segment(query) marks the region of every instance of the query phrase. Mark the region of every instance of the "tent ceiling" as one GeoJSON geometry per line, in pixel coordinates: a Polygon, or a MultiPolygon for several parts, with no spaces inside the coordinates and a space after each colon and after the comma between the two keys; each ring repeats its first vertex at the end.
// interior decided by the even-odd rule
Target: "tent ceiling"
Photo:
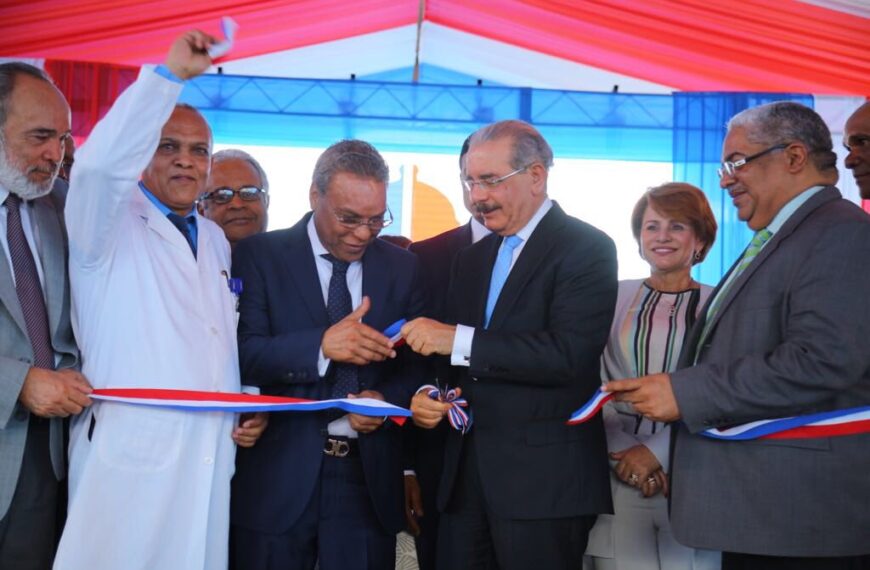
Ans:
{"type": "MultiPolygon", "coordinates": [[[[870,19],[860,15],[866,3],[854,0],[815,0],[814,4],[792,0],[643,0],[426,0],[424,19],[432,24],[581,64],[684,90],[796,91],[817,93],[870,94],[870,19]]],[[[0,21],[4,22],[0,43],[0,56],[35,57],[133,64],[160,61],[170,40],[182,30],[195,26],[215,32],[219,16],[231,15],[242,25],[234,58],[245,58],[412,25],[416,21],[418,0],[313,0],[278,1],[206,0],[136,2],[129,0],[39,0],[0,6],[0,21]]]]}
{"type": "MultiPolygon", "coordinates": [[[[463,32],[428,22],[423,22],[421,57],[424,64],[454,71],[464,76],[463,83],[480,79],[486,84],[584,91],[611,91],[616,84],[621,92],[640,93],[671,93],[674,88],[615,73],[463,32]]],[[[270,54],[226,62],[220,65],[224,73],[233,75],[274,76],[347,79],[353,74],[358,78],[377,79],[384,72],[413,67],[417,25],[408,25],[392,29],[270,54]]],[[[424,71],[421,82],[429,82],[424,71]]],[[[410,81],[410,73],[406,73],[403,81],[410,81]]]]}

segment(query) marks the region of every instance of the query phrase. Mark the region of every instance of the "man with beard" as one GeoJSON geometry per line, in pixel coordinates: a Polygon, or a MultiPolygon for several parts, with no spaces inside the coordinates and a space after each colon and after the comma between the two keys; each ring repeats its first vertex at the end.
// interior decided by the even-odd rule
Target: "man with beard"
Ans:
{"type": "MultiPolygon", "coordinates": [[[[161,388],[236,393],[240,390],[235,328],[235,299],[227,284],[231,252],[219,226],[195,214],[194,201],[203,192],[210,167],[211,133],[203,117],[193,107],[176,104],[184,81],[202,73],[212,62],[205,49],[215,40],[193,30],[175,39],[163,67],[142,70],[137,80],[119,98],[79,152],[65,211],[70,247],[69,263],[72,298],[85,373],[98,388],[161,388]]],[[[198,412],[101,402],[74,420],[70,435],[70,508],[54,567],[60,569],[207,569],[227,567],[229,494],[236,444],[250,446],[262,430],[262,424],[237,426],[232,413],[198,412]]]]}
{"type": "Polygon", "coordinates": [[[870,201],[870,102],[866,102],[849,117],[846,123],[843,144],[849,152],[845,160],[845,166],[852,171],[862,199],[870,201]]]}
{"type": "Polygon", "coordinates": [[[199,212],[222,227],[232,249],[242,239],[265,231],[268,224],[269,186],[266,174],[260,164],[249,154],[241,150],[233,149],[225,149],[214,154],[206,192],[198,202],[199,212]]]}
{"type": "Polygon", "coordinates": [[[59,482],[65,475],[62,417],[77,413],[90,404],[88,381],[74,369],[79,360],[70,322],[69,290],[66,272],[61,200],[51,192],[70,131],[70,111],[66,101],[43,71],[23,63],[0,64],[0,241],[4,253],[0,265],[0,568],[46,569],[51,566],[58,530],[57,513],[59,482]]]}

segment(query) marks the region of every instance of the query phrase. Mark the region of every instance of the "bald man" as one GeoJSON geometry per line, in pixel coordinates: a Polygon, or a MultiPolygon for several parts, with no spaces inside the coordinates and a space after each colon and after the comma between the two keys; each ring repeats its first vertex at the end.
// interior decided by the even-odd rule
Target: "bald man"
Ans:
{"type": "Polygon", "coordinates": [[[862,199],[866,200],[870,199],[870,102],[866,102],[853,113],[846,122],[843,143],[849,153],[845,160],[845,166],[852,171],[862,199]]]}

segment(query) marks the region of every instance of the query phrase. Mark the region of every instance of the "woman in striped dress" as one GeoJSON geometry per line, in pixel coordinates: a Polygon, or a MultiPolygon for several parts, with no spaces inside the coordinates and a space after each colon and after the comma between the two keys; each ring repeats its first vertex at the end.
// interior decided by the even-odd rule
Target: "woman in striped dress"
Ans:
{"type": "MultiPolygon", "coordinates": [[[[651,265],[649,278],[620,282],[616,310],[608,344],[603,353],[601,370],[603,382],[675,370],[683,342],[712,288],[693,281],[690,268],[703,260],[714,241],[717,225],[704,194],[696,187],[682,183],[669,183],[649,190],[641,197],[632,214],[632,229],[642,257],[651,265]]],[[[628,403],[610,402],[603,411],[612,468],[611,476],[615,515],[600,515],[590,535],[587,551],[595,570],[652,570],[719,569],[719,553],[695,550],[678,544],[671,534],[667,513],[669,436],[670,426],[638,415],[628,403]]]]}

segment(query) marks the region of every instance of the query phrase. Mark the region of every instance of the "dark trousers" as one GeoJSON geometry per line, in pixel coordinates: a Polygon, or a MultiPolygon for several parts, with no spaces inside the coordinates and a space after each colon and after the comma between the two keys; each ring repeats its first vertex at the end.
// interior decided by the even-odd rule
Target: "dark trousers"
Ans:
{"type": "Polygon", "coordinates": [[[727,552],[723,552],[722,561],[722,570],[870,570],[870,555],[850,557],[778,557],[727,552]]]}
{"type": "Polygon", "coordinates": [[[471,570],[575,570],[581,567],[589,532],[595,521],[596,515],[554,519],[527,520],[507,519],[495,515],[485,503],[473,442],[469,440],[464,445],[455,488],[447,509],[441,516],[438,541],[438,569],[445,570],[459,568],[471,570]]]}
{"type": "Polygon", "coordinates": [[[232,567],[238,570],[311,570],[319,560],[319,570],[391,570],[395,567],[396,537],[384,531],[372,507],[359,456],[339,458],[324,455],[319,482],[314,491],[310,502],[300,517],[286,533],[280,534],[261,533],[237,526],[231,528],[231,547],[232,567]]]}
{"type": "Polygon", "coordinates": [[[431,481],[418,475],[418,480],[421,487],[421,495],[424,512],[424,516],[418,518],[417,521],[420,527],[420,534],[414,538],[419,570],[435,570],[436,564],[437,540],[440,516],[437,507],[437,481],[431,481]]]}
{"type": "Polygon", "coordinates": [[[21,467],[16,487],[10,507],[0,523],[0,569],[31,570],[50,570],[54,558],[60,526],[58,522],[58,500],[59,484],[54,473],[49,452],[50,425],[48,420],[31,415],[21,467]]]}

